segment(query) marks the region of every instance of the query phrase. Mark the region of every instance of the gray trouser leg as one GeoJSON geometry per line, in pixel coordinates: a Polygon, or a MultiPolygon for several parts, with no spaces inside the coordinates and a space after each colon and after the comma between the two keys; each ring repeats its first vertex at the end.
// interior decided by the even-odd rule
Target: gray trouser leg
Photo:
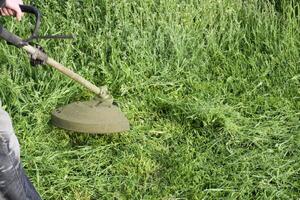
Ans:
{"type": "Polygon", "coordinates": [[[20,160],[20,148],[19,143],[13,129],[12,123],[9,114],[0,107],[0,137],[2,137],[8,144],[9,149],[14,152],[16,159],[20,160]]]}
{"type": "Polygon", "coordinates": [[[5,112],[0,106],[0,195],[0,200],[3,198],[9,200],[41,200],[38,194],[29,180],[26,175],[20,161],[20,149],[18,141],[14,133],[11,120],[7,112],[5,112]]]}

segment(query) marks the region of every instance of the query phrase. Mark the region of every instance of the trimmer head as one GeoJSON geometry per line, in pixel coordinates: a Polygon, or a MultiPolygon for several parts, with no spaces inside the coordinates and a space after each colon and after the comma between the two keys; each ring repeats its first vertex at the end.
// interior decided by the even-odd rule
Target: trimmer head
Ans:
{"type": "Polygon", "coordinates": [[[52,112],[52,123],[56,126],[65,129],[77,132],[87,133],[104,134],[112,133],[121,132],[129,130],[129,123],[127,119],[117,106],[113,105],[107,105],[99,103],[96,99],[91,101],[79,102],[72,103],[57,109],[52,112]]]}

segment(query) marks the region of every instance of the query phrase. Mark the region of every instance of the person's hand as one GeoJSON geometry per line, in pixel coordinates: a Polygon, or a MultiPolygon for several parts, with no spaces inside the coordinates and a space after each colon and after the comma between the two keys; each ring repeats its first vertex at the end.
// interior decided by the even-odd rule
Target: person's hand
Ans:
{"type": "Polygon", "coordinates": [[[6,0],[5,7],[0,8],[0,15],[5,16],[14,16],[16,17],[18,21],[20,21],[23,15],[23,14],[21,10],[19,5],[22,5],[23,3],[23,1],[21,0],[6,0]]]}

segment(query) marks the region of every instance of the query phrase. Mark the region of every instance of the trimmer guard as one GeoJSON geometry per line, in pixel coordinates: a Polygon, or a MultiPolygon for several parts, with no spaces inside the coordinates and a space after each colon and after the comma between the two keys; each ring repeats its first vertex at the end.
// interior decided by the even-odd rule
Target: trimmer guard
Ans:
{"type": "Polygon", "coordinates": [[[91,101],[79,102],[72,103],[57,109],[52,112],[52,122],[55,126],[72,131],[85,133],[106,134],[126,131],[129,130],[129,123],[127,119],[117,106],[113,105],[107,105],[101,104],[96,99],[91,101]]]}

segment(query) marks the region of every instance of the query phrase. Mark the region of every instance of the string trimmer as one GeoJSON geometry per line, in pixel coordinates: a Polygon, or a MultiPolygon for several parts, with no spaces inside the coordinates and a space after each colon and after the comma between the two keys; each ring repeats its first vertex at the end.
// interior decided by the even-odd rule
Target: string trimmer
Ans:
{"type": "Polygon", "coordinates": [[[96,98],[90,101],[78,102],[72,103],[54,110],[52,113],[52,118],[51,122],[58,127],[77,132],[90,133],[110,133],[121,132],[129,130],[129,122],[117,106],[113,105],[113,98],[109,93],[106,86],[98,87],[70,69],[65,67],[61,64],[48,56],[39,45],[31,45],[31,41],[39,39],[61,39],[72,38],[72,36],[64,35],[57,35],[39,36],[38,33],[41,22],[41,13],[34,6],[21,5],[21,10],[24,12],[34,14],[36,19],[35,27],[31,36],[27,39],[23,39],[19,37],[0,26],[0,37],[5,40],[10,44],[23,49],[30,54],[31,64],[35,65],[38,64],[46,64],[54,68],[83,86],[92,92],[96,94],[96,98]]]}

